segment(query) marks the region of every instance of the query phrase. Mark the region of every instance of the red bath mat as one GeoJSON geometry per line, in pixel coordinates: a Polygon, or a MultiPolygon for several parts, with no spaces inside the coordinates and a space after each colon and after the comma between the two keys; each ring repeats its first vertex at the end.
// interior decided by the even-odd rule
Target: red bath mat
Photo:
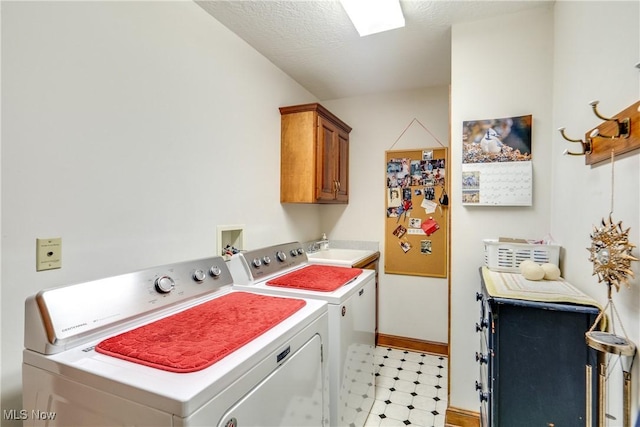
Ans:
{"type": "Polygon", "coordinates": [[[278,324],[306,305],[304,300],[253,294],[242,292],[233,292],[187,310],[102,341],[96,347],[96,352],[152,367],[173,372],[186,373],[200,370],[210,366],[278,324]]]}
{"type": "Polygon", "coordinates": [[[333,291],[345,285],[354,279],[362,273],[362,269],[320,265],[309,265],[293,272],[267,281],[267,285],[308,290],[327,292],[333,291]]]}

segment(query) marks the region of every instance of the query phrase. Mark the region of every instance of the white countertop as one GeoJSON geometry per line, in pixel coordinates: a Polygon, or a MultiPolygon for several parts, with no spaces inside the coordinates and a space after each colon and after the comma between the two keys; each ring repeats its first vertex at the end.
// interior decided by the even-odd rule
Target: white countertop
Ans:
{"type": "Polygon", "coordinates": [[[347,266],[349,267],[361,261],[374,254],[376,252],[371,250],[353,249],[329,248],[329,249],[317,251],[318,252],[306,253],[310,264],[316,264],[335,265],[342,266],[347,266]]]}

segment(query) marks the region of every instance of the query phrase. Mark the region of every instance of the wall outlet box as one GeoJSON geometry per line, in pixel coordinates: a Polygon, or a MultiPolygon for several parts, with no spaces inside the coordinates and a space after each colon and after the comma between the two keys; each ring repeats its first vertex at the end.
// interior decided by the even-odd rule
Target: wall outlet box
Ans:
{"type": "Polygon", "coordinates": [[[217,255],[222,255],[227,261],[231,256],[224,253],[224,248],[228,245],[238,250],[244,250],[244,225],[224,225],[222,226],[217,226],[217,255]]]}
{"type": "Polygon", "coordinates": [[[61,252],[62,248],[61,238],[49,238],[45,239],[36,239],[36,271],[40,271],[61,268],[61,252]]]}

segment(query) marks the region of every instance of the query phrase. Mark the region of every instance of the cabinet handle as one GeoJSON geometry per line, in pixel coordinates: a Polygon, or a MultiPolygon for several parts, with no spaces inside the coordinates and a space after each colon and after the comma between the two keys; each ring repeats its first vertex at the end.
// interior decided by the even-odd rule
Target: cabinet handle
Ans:
{"type": "Polygon", "coordinates": [[[488,320],[486,319],[481,319],[480,323],[476,323],[475,325],[476,327],[476,332],[480,332],[484,329],[488,327],[488,320]]]}
{"type": "Polygon", "coordinates": [[[476,292],[476,301],[481,301],[482,299],[482,294],[480,292],[476,292]]]}
{"type": "Polygon", "coordinates": [[[488,359],[487,355],[486,355],[476,352],[475,355],[476,362],[480,363],[482,366],[482,364],[486,364],[488,363],[488,359]]]}
{"type": "Polygon", "coordinates": [[[476,380],[475,383],[475,390],[478,391],[482,390],[482,383],[480,383],[480,382],[476,380]]]}
{"type": "Polygon", "coordinates": [[[479,392],[479,396],[480,402],[487,402],[489,397],[487,392],[479,392]]]}

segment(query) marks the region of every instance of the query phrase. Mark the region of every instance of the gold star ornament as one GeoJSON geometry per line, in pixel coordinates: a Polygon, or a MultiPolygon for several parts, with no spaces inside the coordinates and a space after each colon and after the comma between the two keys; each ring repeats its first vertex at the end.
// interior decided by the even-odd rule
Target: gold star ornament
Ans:
{"type": "Polygon", "coordinates": [[[590,248],[586,248],[590,251],[589,261],[593,263],[593,275],[597,275],[599,282],[607,281],[607,284],[615,286],[618,292],[621,284],[626,284],[629,288],[629,277],[633,278],[634,274],[631,268],[631,261],[638,261],[638,259],[630,254],[636,246],[628,241],[629,228],[623,231],[622,226],[622,222],[614,223],[609,215],[608,220],[602,219],[602,226],[599,228],[595,227],[591,236],[592,243],[590,248]]]}

